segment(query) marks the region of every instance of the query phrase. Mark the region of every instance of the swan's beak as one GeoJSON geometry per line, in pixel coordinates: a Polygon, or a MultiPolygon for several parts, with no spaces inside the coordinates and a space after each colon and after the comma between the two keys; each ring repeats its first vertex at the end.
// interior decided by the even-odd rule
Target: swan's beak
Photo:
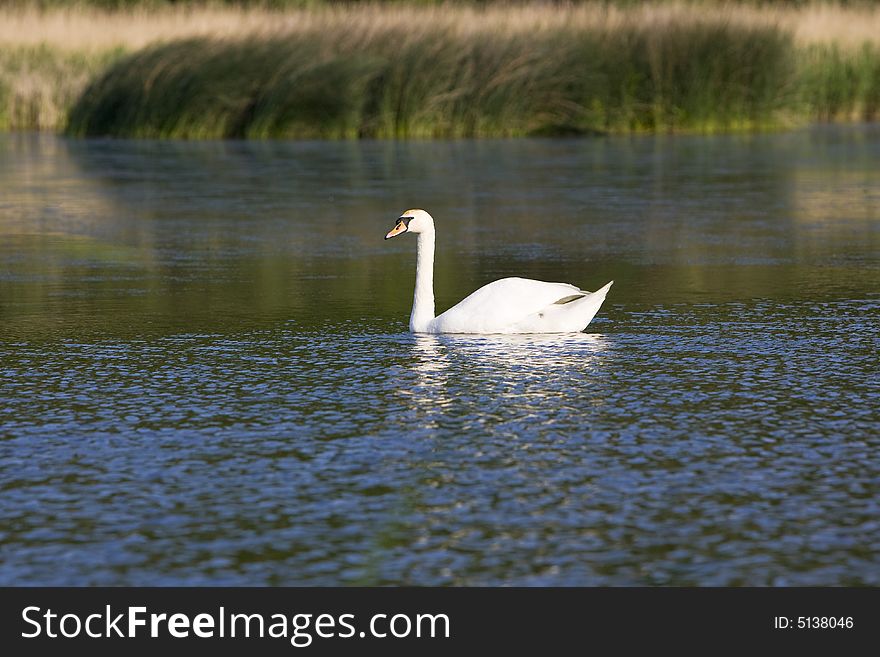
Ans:
{"type": "Polygon", "coordinates": [[[385,235],[385,240],[389,239],[403,233],[407,231],[407,223],[403,219],[399,219],[396,224],[394,228],[385,235]]]}

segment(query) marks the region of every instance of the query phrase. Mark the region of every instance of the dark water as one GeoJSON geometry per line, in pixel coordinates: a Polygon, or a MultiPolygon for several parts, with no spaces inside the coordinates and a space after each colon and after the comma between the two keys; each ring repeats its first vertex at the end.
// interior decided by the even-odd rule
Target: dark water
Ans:
{"type": "Polygon", "coordinates": [[[23,135],[0,137],[0,584],[516,584],[880,585],[880,128],[859,126],[760,136],[406,143],[174,143],[75,141],[23,135]],[[494,278],[511,275],[573,282],[589,289],[617,281],[588,333],[565,336],[411,336],[406,330],[414,273],[414,240],[381,240],[401,209],[428,208],[438,222],[437,311],[494,278]]]}

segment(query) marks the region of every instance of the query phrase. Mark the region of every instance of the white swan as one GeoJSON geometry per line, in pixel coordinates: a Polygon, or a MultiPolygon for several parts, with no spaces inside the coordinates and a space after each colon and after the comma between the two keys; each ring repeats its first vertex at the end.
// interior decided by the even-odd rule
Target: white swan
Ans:
{"type": "Polygon", "coordinates": [[[406,232],[418,234],[418,251],[414,300],[409,326],[412,333],[474,333],[478,334],[547,333],[579,332],[586,328],[600,308],[613,281],[592,294],[567,283],[555,283],[519,278],[504,278],[485,285],[440,315],[435,317],[433,278],[435,231],[433,217],[422,209],[411,209],[403,213],[398,219],[393,229],[385,235],[386,240],[406,232]]]}

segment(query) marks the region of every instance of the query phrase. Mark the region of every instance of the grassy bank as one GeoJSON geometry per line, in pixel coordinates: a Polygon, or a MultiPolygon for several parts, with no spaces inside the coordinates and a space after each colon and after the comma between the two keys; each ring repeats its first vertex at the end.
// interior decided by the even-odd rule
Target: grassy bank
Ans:
{"type": "Polygon", "coordinates": [[[667,3],[619,8],[593,5],[564,8],[540,6],[484,10],[461,6],[332,8],[277,12],[237,9],[208,9],[102,13],[84,9],[30,15],[19,12],[0,22],[0,129],[65,129],[74,134],[191,138],[234,137],[354,138],[361,137],[503,136],[673,130],[706,131],[770,128],[819,120],[873,120],[880,111],[880,11],[826,6],[780,9],[748,5],[716,5],[699,11],[688,5],[667,3]]]}

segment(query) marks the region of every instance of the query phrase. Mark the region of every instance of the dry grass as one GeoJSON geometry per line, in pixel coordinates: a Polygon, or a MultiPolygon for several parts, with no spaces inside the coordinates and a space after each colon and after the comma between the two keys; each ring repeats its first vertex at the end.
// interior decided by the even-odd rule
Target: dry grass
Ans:
{"type": "Polygon", "coordinates": [[[568,6],[527,5],[514,7],[420,6],[370,4],[342,7],[331,5],[308,10],[274,11],[220,7],[143,9],[108,12],[86,7],[44,11],[0,8],[0,48],[44,45],[64,50],[87,51],[121,48],[136,50],[151,44],[192,37],[233,38],[311,32],[322,27],[349,28],[352,40],[369,39],[372,32],[405,25],[415,35],[439,29],[465,33],[482,32],[523,33],[565,27],[588,30],[607,30],[635,26],[653,26],[659,30],[671,24],[680,24],[709,18],[744,27],[779,27],[791,33],[800,45],[837,43],[840,47],[861,46],[864,42],[880,43],[880,7],[851,7],[822,3],[798,7],[744,5],[733,2],[709,6],[684,2],[649,3],[622,7],[596,3],[568,6]]]}

